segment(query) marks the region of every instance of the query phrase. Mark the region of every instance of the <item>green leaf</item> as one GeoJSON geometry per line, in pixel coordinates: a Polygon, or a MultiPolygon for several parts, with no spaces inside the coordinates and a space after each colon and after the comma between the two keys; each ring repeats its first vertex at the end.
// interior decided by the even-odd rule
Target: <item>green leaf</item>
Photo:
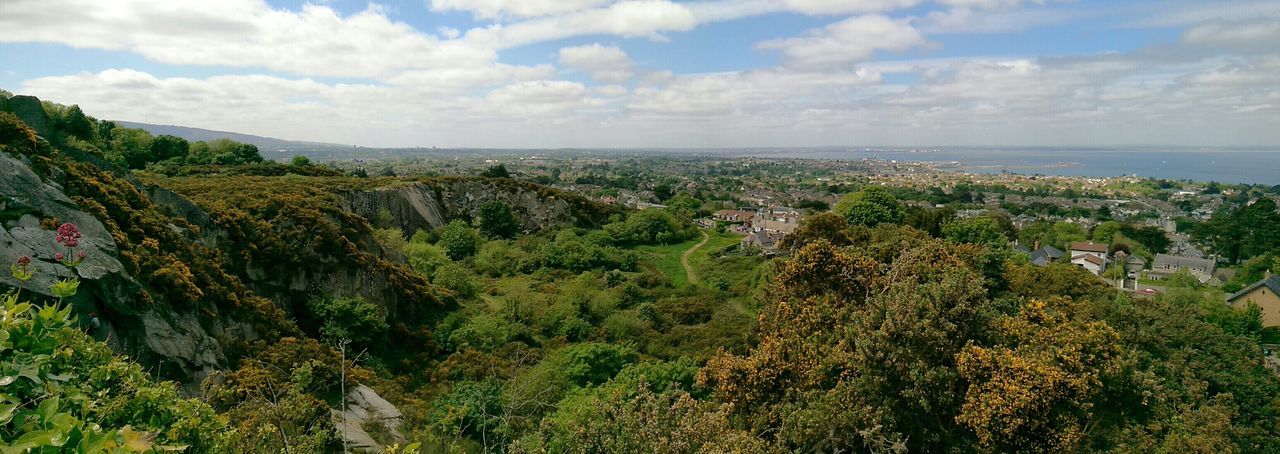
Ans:
{"type": "Polygon", "coordinates": [[[0,405],[0,425],[7,424],[11,421],[14,412],[19,405],[16,403],[4,403],[0,405]]]}
{"type": "Polygon", "coordinates": [[[38,405],[37,410],[41,417],[41,420],[45,422],[50,422],[56,413],[60,404],[60,398],[56,396],[44,400],[38,405]]]}
{"type": "Polygon", "coordinates": [[[154,434],[142,431],[134,431],[131,426],[125,426],[121,433],[123,440],[123,446],[127,449],[133,452],[144,452],[152,448],[152,441],[154,434]]]}
{"type": "Polygon", "coordinates": [[[26,450],[44,446],[61,446],[54,444],[55,439],[60,438],[60,433],[55,430],[40,430],[38,431],[32,431],[22,435],[9,447],[19,450],[26,450]]]}

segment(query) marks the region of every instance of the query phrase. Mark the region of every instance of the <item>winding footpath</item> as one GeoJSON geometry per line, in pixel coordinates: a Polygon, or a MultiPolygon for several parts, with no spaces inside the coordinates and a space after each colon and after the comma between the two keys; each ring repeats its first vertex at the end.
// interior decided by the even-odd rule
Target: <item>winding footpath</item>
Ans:
{"type": "Polygon", "coordinates": [[[699,284],[697,276],[689,262],[689,256],[697,250],[706,244],[709,240],[709,235],[704,231],[700,231],[703,237],[702,241],[692,247],[684,252],[681,257],[681,263],[686,273],[688,281],[690,285],[697,285],[699,284]]]}

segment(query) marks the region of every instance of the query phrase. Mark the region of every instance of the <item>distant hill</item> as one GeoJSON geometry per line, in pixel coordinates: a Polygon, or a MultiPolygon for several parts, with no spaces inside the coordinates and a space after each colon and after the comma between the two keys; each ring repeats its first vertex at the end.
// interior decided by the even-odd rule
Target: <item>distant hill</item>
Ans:
{"type": "Polygon", "coordinates": [[[159,125],[115,120],[114,123],[121,127],[143,129],[154,135],[170,135],[180,137],[190,141],[207,141],[224,138],[257,146],[264,157],[268,159],[277,159],[286,158],[296,155],[305,155],[312,158],[328,158],[339,152],[346,152],[355,148],[349,145],[315,142],[293,141],[232,132],[171,125],[159,125]]]}

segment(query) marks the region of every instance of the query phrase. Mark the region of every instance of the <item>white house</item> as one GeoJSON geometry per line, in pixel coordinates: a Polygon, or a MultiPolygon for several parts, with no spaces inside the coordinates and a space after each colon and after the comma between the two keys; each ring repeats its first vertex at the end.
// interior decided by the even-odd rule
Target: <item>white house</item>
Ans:
{"type": "Polygon", "coordinates": [[[1087,254],[1083,254],[1079,255],[1073,256],[1071,263],[1087,270],[1096,275],[1101,275],[1105,270],[1107,266],[1108,260],[1099,257],[1095,255],[1087,254]]]}
{"type": "Polygon", "coordinates": [[[1105,244],[1089,242],[1075,242],[1070,245],[1070,249],[1071,263],[1086,269],[1097,275],[1103,274],[1110,262],[1109,247],[1105,244]]]}

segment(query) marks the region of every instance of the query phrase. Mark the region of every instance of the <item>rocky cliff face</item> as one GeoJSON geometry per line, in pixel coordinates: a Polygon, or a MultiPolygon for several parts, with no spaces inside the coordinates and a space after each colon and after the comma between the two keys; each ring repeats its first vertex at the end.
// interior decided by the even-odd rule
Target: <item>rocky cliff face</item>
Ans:
{"type": "MultiPolygon", "coordinates": [[[[12,264],[20,255],[33,257],[34,280],[25,284],[25,295],[53,299],[48,285],[75,272],[82,279],[79,293],[68,301],[87,328],[94,317],[102,326],[93,333],[118,351],[135,357],[165,377],[178,380],[194,391],[207,375],[232,366],[252,341],[304,334],[287,315],[318,295],[360,296],[381,306],[390,321],[425,324],[445,310],[440,291],[404,266],[400,253],[383,249],[364,221],[386,208],[406,233],[437,227],[455,218],[472,219],[482,203],[493,200],[509,204],[527,231],[571,225],[592,225],[602,223],[611,212],[579,197],[516,181],[473,178],[435,178],[416,181],[392,181],[380,189],[378,181],[360,180],[310,192],[310,183],[301,184],[310,199],[280,197],[254,215],[224,195],[237,193],[224,178],[207,178],[203,199],[146,184],[97,157],[71,147],[56,148],[43,140],[0,142],[0,265],[12,264]],[[52,259],[59,249],[52,230],[61,222],[75,223],[84,234],[80,248],[88,254],[83,264],[73,270],[52,259]]],[[[26,120],[48,122],[35,98],[18,102],[26,120]]],[[[251,178],[235,180],[267,198],[278,189],[251,178]]],[[[0,284],[16,287],[19,283],[0,267],[0,284]]],[[[267,184],[296,180],[288,176],[267,184]]],[[[16,107],[11,99],[4,108],[16,107]]]]}
{"type": "Polygon", "coordinates": [[[353,191],[345,195],[347,209],[371,220],[380,210],[386,209],[407,236],[421,229],[430,230],[455,219],[473,220],[483,202],[498,201],[507,204],[519,219],[525,231],[535,231],[566,226],[600,224],[599,212],[585,212],[574,205],[567,197],[548,191],[501,179],[457,178],[429,180],[366,191],[353,191]]]}
{"type": "MultiPolygon", "coordinates": [[[[78,293],[66,302],[72,306],[82,325],[100,339],[107,340],[116,351],[142,357],[146,362],[159,366],[167,375],[183,379],[188,384],[196,384],[208,374],[226,366],[228,361],[223,346],[227,339],[251,340],[257,337],[252,327],[234,321],[150,303],[143,286],[127,272],[120,260],[121,253],[111,233],[97,217],[86,212],[67,196],[57,182],[43,179],[35,173],[26,159],[0,152],[0,261],[9,265],[22,256],[32,257],[33,279],[22,285],[29,298],[38,295],[50,300],[54,297],[48,288],[57,280],[77,275],[81,282],[78,293]],[[63,222],[76,224],[83,236],[77,249],[86,253],[85,261],[73,270],[53,259],[56,253],[70,253],[67,249],[56,243],[52,225],[63,222]],[[96,330],[89,329],[95,316],[102,326],[96,330]]],[[[7,271],[0,273],[0,284],[13,287],[21,285],[7,271]]]]}

